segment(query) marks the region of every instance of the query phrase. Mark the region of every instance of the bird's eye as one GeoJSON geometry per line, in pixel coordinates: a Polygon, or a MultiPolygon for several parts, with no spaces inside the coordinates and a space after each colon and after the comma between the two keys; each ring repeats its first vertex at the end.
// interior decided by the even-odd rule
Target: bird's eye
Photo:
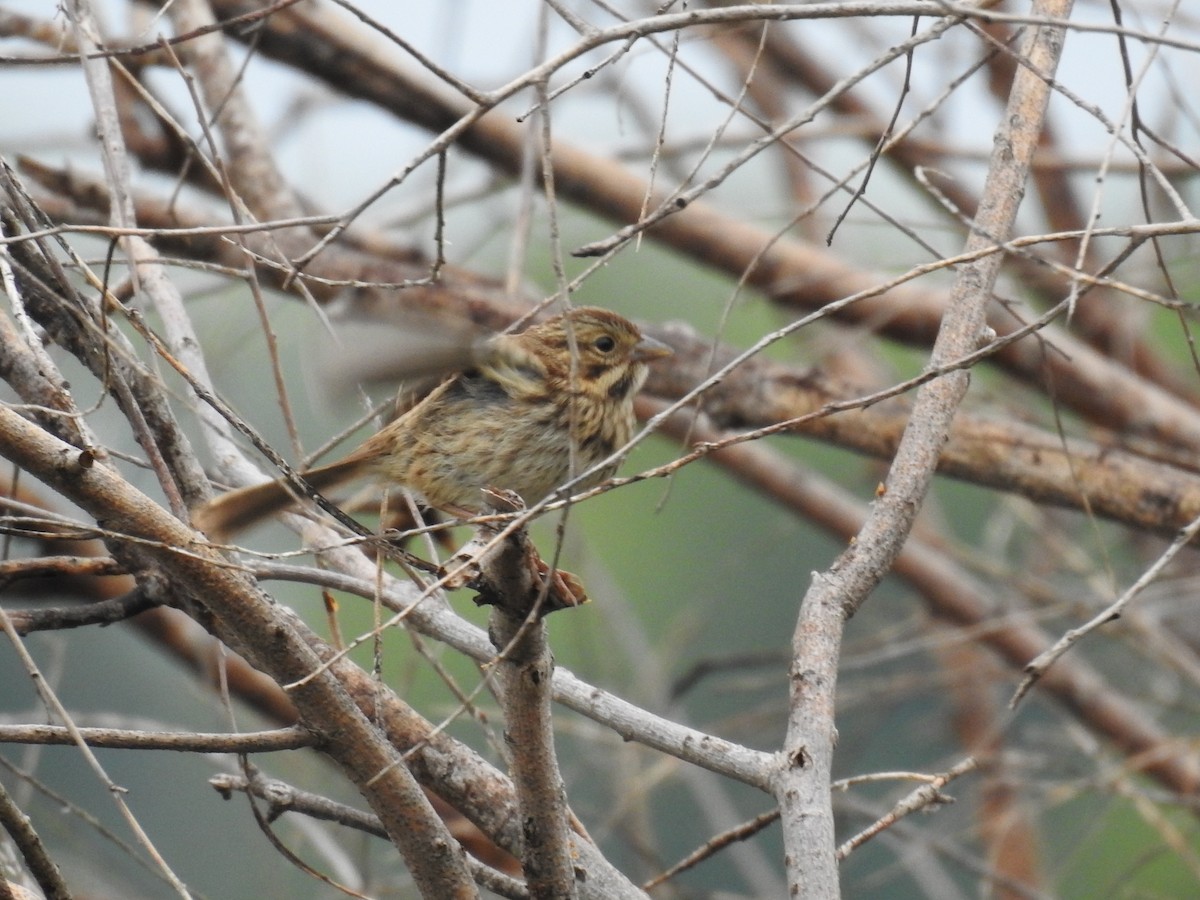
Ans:
{"type": "Polygon", "coordinates": [[[616,347],[616,341],[611,335],[602,335],[595,340],[593,346],[604,354],[610,352],[616,347]]]}

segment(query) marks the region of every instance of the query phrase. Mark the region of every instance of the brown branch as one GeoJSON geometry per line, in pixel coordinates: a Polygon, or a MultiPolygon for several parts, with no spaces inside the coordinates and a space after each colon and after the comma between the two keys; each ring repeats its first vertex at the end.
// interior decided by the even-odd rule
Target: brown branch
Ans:
{"type": "Polygon", "coordinates": [[[519,852],[520,836],[511,784],[503,774],[463,743],[435,727],[395,693],[316,635],[295,613],[289,610],[285,615],[310,648],[335,675],[366,716],[378,725],[395,747],[402,752],[414,775],[482,829],[501,847],[514,855],[519,852]]]}
{"type": "MultiPolygon", "coordinates": [[[[396,246],[377,237],[351,232],[342,243],[328,248],[298,275],[278,260],[278,254],[251,257],[256,276],[276,288],[284,289],[290,279],[300,281],[319,303],[349,294],[354,302],[366,308],[363,313],[386,317],[398,308],[435,319],[448,317],[458,324],[464,321],[494,330],[508,326],[528,308],[513,304],[498,281],[451,264],[440,267],[438,280],[430,281],[431,262],[421,253],[396,246]],[[393,286],[404,286],[400,295],[393,286]]],[[[241,245],[225,238],[245,230],[275,231],[286,226],[268,221],[260,225],[238,225],[228,221],[228,216],[210,209],[135,191],[133,195],[140,225],[155,236],[155,245],[188,258],[212,263],[242,276],[249,261],[241,245]]],[[[50,166],[22,157],[21,172],[54,195],[40,198],[41,204],[57,221],[78,226],[104,225],[109,192],[102,181],[78,171],[50,166]]],[[[305,217],[297,221],[316,232],[327,230],[329,218],[305,217]]],[[[288,220],[286,227],[298,227],[296,220],[288,220]]]]}
{"type": "MultiPolygon", "coordinates": [[[[208,613],[206,626],[279,682],[289,684],[303,680],[321,665],[318,659],[249,580],[227,567],[221,557],[192,531],[125,482],[104,464],[81,465],[79,450],[55,439],[8,409],[0,409],[0,453],[89,511],[109,529],[137,538],[142,565],[154,565],[181,598],[190,598],[208,613]]],[[[392,748],[382,739],[330,674],[318,674],[290,692],[305,725],[317,734],[323,751],[335,761],[377,812],[409,866],[420,889],[429,896],[473,896],[474,887],[457,846],[392,748]]],[[[119,559],[123,548],[113,548],[119,559]]]]}
{"type": "Polygon", "coordinates": [[[39,578],[64,579],[87,578],[102,576],[118,576],[128,574],[114,559],[70,556],[45,556],[32,559],[21,559],[0,561],[0,582],[5,584],[23,579],[39,578]]]}
{"type": "MultiPolygon", "coordinates": [[[[30,819],[16,805],[4,786],[0,782],[0,825],[10,838],[44,894],[47,900],[70,900],[73,896],[58,867],[51,857],[40,837],[33,828],[30,819]]],[[[0,873],[0,890],[11,887],[4,875],[0,873]]]]}
{"type": "MultiPolygon", "coordinates": [[[[271,822],[286,812],[294,812],[319,820],[331,822],[385,839],[387,835],[378,817],[322,796],[298,789],[287,783],[257,775],[251,779],[237,775],[223,774],[209,778],[209,784],[227,800],[235,791],[250,794],[269,803],[267,818],[271,822]]],[[[521,900],[530,896],[524,885],[516,879],[485,865],[469,860],[473,876],[480,885],[503,897],[521,900]]]]}
{"type": "MultiPolygon", "coordinates": [[[[540,562],[524,528],[505,536],[479,560],[482,602],[492,605],[488,632],[498,655],[490,665],[504,716],[506,745],[509,751],[509,766],[522,824],[522,866],[531,897],[540,900],[577,897],[566,795],[555,752],[552,710],[552,683],[554,664],[543,614],[552,579],[543,583],[537,575],[540,562]]],[[[507,511],[522,506],[514,495],[497,498],[507,511]]]]}
{"type": "MultiPolygon", "coordinates": [[[[300,725],[276,730],[230,734],[190,732],[162,732],[94,727],[79,727],[75,729],[88,746],[112,749],[163,750],[198,753],[266,753],[314,746],[317,737],[300,725]]],[[[54,746],[72,746],[76,737],[67,727],[47,725],[0,725],[0,743],[54,746]]]]}
{"type": "MultiPolygon", "coordinates": [[[[1032,501],[1088,511],[1142,530],[1173,533],[1200,514],[1200,483],[1193,474],[1192,455],[1153,446],[1153,451],[1187,472],[1116,448],[1130,444],[1135,435],[1117,430],[1106,442],[1063,441],[1059,436],[1014,421],[963,414],[956,419],[939,461],[939,473],[1028,497],[1032,501]]],[[[702,396],[703,407],[715,423],[727,428],[758,428],[803,419],[800,433],[883,460],[892,459],[911,410],[900,400],[829,414],[833,405],[853,407],[855,392],[813,370],[803,371],[763,359],[748,360],[702,396]]],[[[706,379],[713,366],[722,367],[736,355],[734,349],[717,347],[684,325],[645,329],[673,346],[676,354],[665,364],[656,364],[647,389],[661,397],[682,397],[706,379]]],[[[463,282],[450,273],[440,287],[429,287],[431,308],[453,311],[487,327],[503,327],[521,312],[473,277],[463,282]]],[[[38,180],[78,199],[103,196],[100,185],[79,175],[37,167],[38,180]]],[[[146,196],[138,198],[139,221],[167,226],[168,211],[146,196]]],[[[229,244],[215,239],[191,237],[179,248],[191,253],[223,255],[229,244]]],[[[309,267],[323,272],[355,257],[329,250],[309,267]]],[[[176,226],[210,224],[200,214],[190,220],[176,208],[169,221],[176,226]]],[[[372,275],[384,275],[388,262],[357,257],[372,275]]],[[[406,290],[405,303],[415,298],[406,290]]]]}
{"type": "MultiPolygon", "coordinates": [[[[182,513],[185,504],[195,503],[207,496],[208,482],[187,438],[179,426],[156,377],[140,361],[127,338],[117,329],[109,327],[100,302],[77,291],[56,256],[40,241],[21,240],[9,245],[17,278],[30,314],[58,343],[77,357],[117,402],[143,447],[154,447],[150,458],[162,461],[156,471],[167,497],[177,497],[177,486],[183,497],[176,502],[176,511],[182,513]]],[[[41,213],[30,205],[5,166],[0,175],[11,208],[22,212],[22,224],[28,229],[38,229],[41,213]]],[[[55,434],[65,438],[72,434],[60,425],[52,428],[55,434]]]]}
{"type": "MultiPolygon", "coordinates": [[[[98,625],[106,625],[125,620],[159,606],[159,601],[152,599],[139,590],[135,590],[125,595],[81,606],[24,610],[12,610],[8,613],[16,633],[22,635],[40,631],[57,630],[98,625]]],[[[47,573],[58,577],[60,573],[47,573]]],[[[33,560],[37,564],[43,560],[33,560]]]]}
{"type": "MultiPolygon", "coordinates": [[[[938,473],[1022,496],[1034,501],[1080,510],[1139,529],[1171,535],[1200,515],[1200,474],[1189,455],[1168,453],[1161,462],[1122,448],[1127,436],[1096,431],[1096,442],[1068,438],[1011,420],[963,412],[956,416],[938,459],[938,473]]],[[[864,405],[860,399],[871,395],[826,377],[818,370],[803,371],[762,358],[745,361],[701,395],[700,406],[714,424],[729,430],[774,428],[781,423],[794,423],[793,432],[885,461],[893,458],[911,414],[910,404],[899,397],[864,405]]],[[[668,363],[655,365],[647,388],[659,397],[681,397],[696,389],[714,369],[723,368],[735,358],[733,349],[717,347],[685,325],[674,324],[664,327],[647,327],[647,332],[671,345],[675,351],[668,363]]]]}
{"type": "MultiPolygon", "coordinates": [[[[45,609],[10,612],[10,617],[18,632],[61,626],[95,624],[124,618],[144,604],[153,607],[130,619],[130,624],[178,663],[190,669],[212,687],[225,686],[237,698],[278,724],[291,724],[297,720],[296,710],[279,686],[236,654],[221,653],[213,641],[197,640],[198,625],[179,611],[161,606],[161,599],[152,596],[129,575],[101,577],[50,577],[42,586],[46,595],[71,595],[84,602],[82,606],[65,609],[45,609]]],[[[77,539],[61,524],[47,524],[36,537],[44,547],[70,553],[106,569],[113,564],[124,571],[126,565],[109,557],[101,541],[77,539]]],[[[52,508],[41,495],[27,488],[0,482],[0,510],[7,496],[29,507],[48,510],[52,508]]],[[[39,568],[40,558],[25,558],[4,565],[39,568]]],[[[7,532],[32,538],[28,528],[9,528],[7,532]]],[[[25,596],[34,593],[26,588],[25,596]]]]}

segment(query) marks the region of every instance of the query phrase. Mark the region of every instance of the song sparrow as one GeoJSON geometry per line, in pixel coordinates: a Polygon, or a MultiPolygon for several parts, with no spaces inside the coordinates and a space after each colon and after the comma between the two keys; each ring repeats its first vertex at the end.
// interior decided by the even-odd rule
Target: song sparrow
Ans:
{"type": "MultiPolygon", "coordinates": [[[[447,381],[340,461],[300,473],[306,482],[320,492],[360,477],[373,477],[388,486],[405,486],[427,505],[458,516],[479,511],[483,504],[482,489],[489,487],[513,490],[530,505],[542,499],[574,475],[593,467],[630,439],[634,428],[633,399],[647,377],[647,361],[670,354],[667,345],[642,335],[634,324],[607,309],[582,307],[540,323],[519,334],[500,334],[487,339],[474,367],[447,381]]],[[[296,496],[282,479],[229,492],[194,511],[194,525],[217,540],[227,537],[294,504],[296,496]]],[[[612,473],[608,469],[591,476],[583,487],[597,483],[612,473]]]]}

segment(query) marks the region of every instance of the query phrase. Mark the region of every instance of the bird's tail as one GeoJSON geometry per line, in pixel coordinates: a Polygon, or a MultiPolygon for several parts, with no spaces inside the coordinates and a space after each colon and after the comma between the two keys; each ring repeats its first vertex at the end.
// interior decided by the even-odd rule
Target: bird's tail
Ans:
{"type": "MultiPolygon", "coordinates": [[[[192,520],[194,526],[215,541],[224,542],[233,536],[295,505],[297,501],[296,491],[284,480],[276,480],[230,491],[216,498],[193,511],[192,520]]],[[[316,490],[321,491],[336,487],[361,474],[361,460],[350,458],[303,472],[301,477],[316,490]]]]}

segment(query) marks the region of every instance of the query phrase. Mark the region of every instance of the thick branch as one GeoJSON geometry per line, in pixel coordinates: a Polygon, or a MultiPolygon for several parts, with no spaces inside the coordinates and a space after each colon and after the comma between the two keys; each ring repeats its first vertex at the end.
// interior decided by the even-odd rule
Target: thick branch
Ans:
{"type": "Polygon", "coordinates": [[[338,764],[376,811],[425,896],[474,896],[476,892],[457,843],[451,837],[396,752],[369,723],[330,673],[320,670],[320,661],[248,578],[236,572],[192,530],[121,479],[117,473],[104,464],[90,464],[78,449],[55,439],[10,410],[0,408],[0,453],[91,513],[107,529],[132,536],[175,587],[210,613],[207,624],[225,641],[281,683],[294,685],[290,693],[306,726],[318,734],[322,749],[338,764]]]}
{"type": "MultiPolygon", "coordinates": [[[[936,470],[938,459],[969,383],[969,373],[959,369],[921,387],[883,489],[854,543],[840,555],[828,572],[817,575],[804,598],[793,639],[788,729],[776,791],[782,814],[790,888],[795,896],[833,897],[838,895],[837,863],[833,850],[834,828],[829,792],[833,752],[835,695],[842,627],[892,566],[914,522],[936,470]]],[[[976,224],[967,244],[968,251],[1009,238],[1051,91],[1043,72],[1053,75],[1062,45],[1063,29],[1046,27],[1032,30],[1023,50],[1038,74],[1020,69],[996,140],[976,224]]],[[[993,254],[962,266],[932,352],[931,367],[938,367],[972,352],[980,343],[1001,259],[993,254]]],[[[1044,0],[1038,14],[1061,15],[1070,11],[1070,0],[1044,0]]]]}
{"type": "MultiPolygon", "coordinates": [[[[17,806],[2,784],[0,784],[0,825],[18,850],[48,900],[71,900],[72,895],[59,870],[28,818],[17,806]]],[[[0,872],[0,891],[9,888],[7,880],[0,872]]]]}
{"type": "Polygon", "coordinates": [[[498,654],[492,664],[505,723],[505,740],[510,753],[510,773],[517,796],[521,819],[523,869],[532,898],[571,898],[576,896],[567,801],[555,751],[552,711],[552,681],[554,666],[541,606],[545,601],[540,580],[534,577],[536,555],[523,528],[507,536],[479,561],[487,588],[484,594],[493,605],[488,631],[498,654]]]}

